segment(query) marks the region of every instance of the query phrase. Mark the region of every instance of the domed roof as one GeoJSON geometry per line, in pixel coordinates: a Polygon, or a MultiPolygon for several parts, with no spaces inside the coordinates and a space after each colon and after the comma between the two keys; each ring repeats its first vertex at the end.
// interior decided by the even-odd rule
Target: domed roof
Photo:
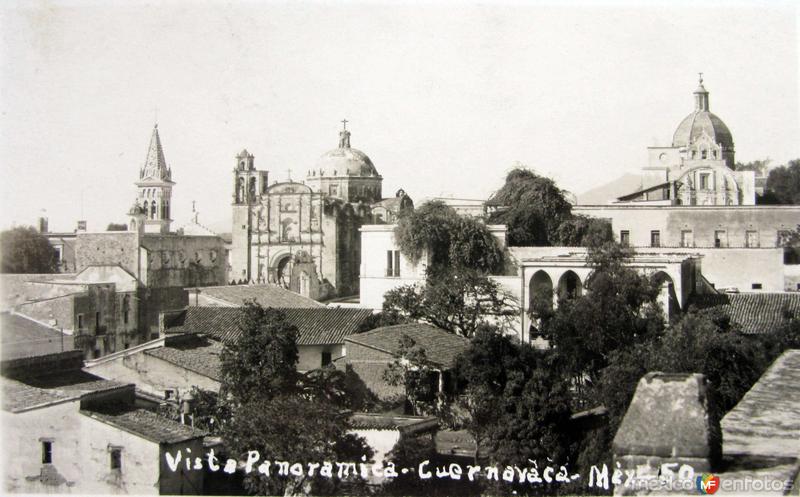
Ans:
{"type": "Polygon", "coordinates": [[[679,125],[674,134],[673,141],[673,147],[683,147],[688,146],[699,138],[704,133],[708,135],[714,142],[728,148],[733,148],[733,140],[731,132],[722,120],[714,114],[708,111],[696,111],[686,117],[679,125]]]}
{"type": "Polygon", "coordinates": [[[311,176],[322,176],[326,177],[339,176],[378,177],[379,175],[370,158],[360,150],[350,147],[350,132],[345,130],[340,132],[340,143],[338,148],[329,151],[322,155],[317,162],[316,169],[311,172],[311,176]]]}
{"type": "Polygon", "coordinates": [[[703,87],[702,72],[698,88],[694,91],[695,103],[695,110],[682,120],[675,132],[673,138],[673,147],[686,147],[692,144],[705,133],[716,143],[726,148],[733,149],[733,140],[731,132],[722,120],[717,116],[709,111],[709,92],[703,87]]]}

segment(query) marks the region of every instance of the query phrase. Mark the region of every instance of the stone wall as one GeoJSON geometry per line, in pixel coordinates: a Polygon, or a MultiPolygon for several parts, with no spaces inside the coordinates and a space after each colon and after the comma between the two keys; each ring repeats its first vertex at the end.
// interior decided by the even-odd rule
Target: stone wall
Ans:
{"type": "Polygon", "coordinates": [[[129,272],[138,278],[141,278],[139,260],[139,235],[134,232],[106,232],[102,233],[81,233],[77,234],[76,251],[76,273],[92,265],[112,265],[119,264],[129,272]]]}
{"type": "Polygon", "coordinates": [[[225,284],[226,266],[224,243],[221,238],[214,236],[147,235],[141,237],[141,244],[146,252],[146,276],[142,279],[144,284],[151,288],[185,287],[192,286],[213,286],[225,284]]]}

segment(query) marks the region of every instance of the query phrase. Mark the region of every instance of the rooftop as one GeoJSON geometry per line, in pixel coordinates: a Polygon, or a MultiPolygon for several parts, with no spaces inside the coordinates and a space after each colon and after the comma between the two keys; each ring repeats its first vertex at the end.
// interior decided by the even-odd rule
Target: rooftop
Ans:
{"type": "Polygon", "coordinates": [[[0,351],[0,359],[4,361],[12,359],[55,353],[63,350],[70,350],[74,348],[72,335],[64,335],[58,330],[23,315],[3,311],[0,315],[0,337],[2,344],[0,351]]]}
{"type": "Polygon", "coordinates": [[[378,328],[367,332],[349,336],[345,340],[395,355],[400,352],[400,338],[405,335],[412,339],[417,345],[423,349],[428,360],[433,364],[447,368],[452,368],[455,364],[456,358],[467,349],[470,343],[468,339],[434,326],[420,323],[410,323],[378,328]]]}
{"type": "Polygon", "coordinates": [[[108,380],[103,380],[85,373],[73,377],[74,381],[70,381],[71,374],[61,375],[54,375],[51,379],[56,386],[52,387],[47,386],[52,382],[45,379],[40,379],[35,382],[24,382],[2,377],[2,394],[3,410],[15,413],[27,411],[69,401],[77,401],[86,395],[120,389],[132,389],[134,385],[108,380]]]}
{"type": "Polygon", "coordinates": [[[299,308],[319,308],[325,306],[314,300],[291,291],[274,285],[229,285],[227,286],[205,287],[199,289],[201,297],[205,296],[213,302],[208,305],[214,305],[213,301],[219,301],[219,305],[226,305],[241,306],[245,300],[252,300],[264,307],[299,308]]]}
{"type": "MultiPolygon", "coordinates": [[[[296,308],[280,309],[286,313],[287,321],[298,329],[298,345],[323,345],[344,343],[345,337],[358,331],[359,326],[373,314],[370,309],[319,307],[321,308],[296,308]]],[[[241,332],[240,325],[241,309],[230,307],[188,307],[168,328],[168,332],[198,333],[223,342],[237,339],[241,332]]]]}
{"type": "Polygon", "coordinates": [[[220,354],[223,347],[221,343],[211,340],[196,340],[183,344],[169,345],[144,351],[145,354],[155,357],[188,370],[202,375],[217,381],[221,381],[220,370],[220,354]]]}
{"type": "Polygon", "coordinates": [[[81,410],[81,414],[101,422],[134,434],[148,440],[158,443],[176,443],[206,436],[206,432],[180,423],[147,410],[123,405],[104,406],[101,410],[81,410]]]}
{"type": "Polygon", "coordinates": [[[739,325],[745,334],[755,334],[768,332],[777,328],[786,321],[785,312],[787,311],[796,315],[800,315],[800,293],[794,292],[784,293],[742,293],[704,294],[693,297],[692,304],[700,308],[718,307],[729,316],[733,324],[739,325]]]}
{"type": "Polygon", "coordinates": [[[788,350],[779,357],[733,409],[721,421],[724,442],[723,451],[725,455],[740,455],[796,458],[800,457],[800,381],[800,350],[788,350]]]}
{"type": "Polygon", "coordinates": [[[354,413],[350,419],[352,428],[357,429],[392,430],[396,430],[406,434],[424,431],[434,430],[438,428],[438,421],[436,417],[432,416],[425,417],[421,416],[398,415],[391,413],[354,413]]]}

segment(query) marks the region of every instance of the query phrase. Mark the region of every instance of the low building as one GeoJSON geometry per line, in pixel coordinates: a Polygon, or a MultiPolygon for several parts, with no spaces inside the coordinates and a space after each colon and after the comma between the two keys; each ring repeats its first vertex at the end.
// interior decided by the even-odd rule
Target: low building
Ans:
{"type": "Polygon", "coordinates": [[[347,354],[337,366],[351,368],[362,380],[367,388],[382,400],[394,400],[405,397],[405,391],[402,386],[388,384],[384,378],[384,373],[392,363],[401,359],[401,339],[405,336],[414,341],[415,345],[424,350],[427,363],[436,374],[431,377],[430,400],[435,399],[438,394],[451,394],[455,391],[451,370],[455,367],[457,357],[469,347],[470,340],[434,326],[420,323],[410,323],[378,328],[362,333],[351,335],[345,338],[347,354]]]}
{"type": "Polygon", "coordinates": [[[136,407],[134,385],[105,380],[81,371],[82,357],[80,351],[69,352],[3,362],[3,399],[2,420],[4,491],[16,493],[137,494],[201,494],[203,490],[203,471],[170,470],[164,454],[182,450],[202,454],[204,432],[162,417],[152,412],[136,407]]]}

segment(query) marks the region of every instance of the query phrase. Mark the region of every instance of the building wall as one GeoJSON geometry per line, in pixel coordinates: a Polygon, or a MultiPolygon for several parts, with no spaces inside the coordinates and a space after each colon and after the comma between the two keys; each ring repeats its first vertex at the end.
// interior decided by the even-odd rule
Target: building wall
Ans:
{"type": "Polygon", "coordinates": [[[331,352],[331,360],[335,360],[344,356],[344,344],[333,344],[331,345],[298,345],[299,358],[297,368],[301,371],[308,371],[322,367],[322,352],[331,352]]]}
{"type": "Polygon", "coordinates": [[[15,493],[102,494],[158,494],[159,464],[159,448],[157,444],[92,419],[79,413],[79,401],[65,403],[21,413],[2,412],[4,468],[6,491],[15,493]],[[118,474],[111,470],[109,446],[122,447],[122,469],[118,474]],[[42,465],[42,437],[52,440],[52,465],[42,465]],[[43,482],[39,475],[46,475],[43,482]]]}
{"type": "Polygon", "coordinates": [[[151,288],[158,288],[225,285],[226,265],[224,243],[221,238],[214,236],[147,235],[141,237],[141,245],[146,251],[147,262],[146,267],[146,275],[142,282],[151,288]]]}
{"type": "Polygon", "coordinates": [[[796,229],[800,215],[800,206],[735,206],[731,207],[699,206],[634,206],[610,205],[608,206],[573,206],[573,213],[611,220],[615,237],[619,240],[621,230],[627,230],[630,234],[630,245],[638,247],[649,247],[651,243],[651,231],[656,230],[660,232],[661,245],[667,247],[679,247],[681,243],[681,232],[691,230],[694,247],[715,247],[715,231],[725,231],[725,238],[722,244],[731,247],[745,247],[747,231],[756,231],[758,247],[776,247],[779,231],[796,229]]]}
{"type": "Polygon", "coordinates": [[[137,278],[141,279],[139,260],[139,235],[135,232],[104,232],[102,233],[78,233],[76,244],[76,272],[79,272],[89,266],[96,265],[120,265],[137,278]]]}
{"type": "Polygon", "coordinates": [[[129,383],[134,383],[139,390],[157,397],[165,398],[165,390],[172,390],[180,397],[191,390],[193,386],[206,390],[218,392],[220,385],[219,381],[178,366],[140,351],[92,364],[87,370],[91,373],[105,379],[129,383]]]}
{"type": "Polygon", "coordinates": [[[140,343],[158,337],[159,329],[159,315],[163,312],[181,309],[188,306],[189,302],[188,293],[181,287],[170,287],[166,288],[140,288],[138,293],[139,303],[140,343]]]}

